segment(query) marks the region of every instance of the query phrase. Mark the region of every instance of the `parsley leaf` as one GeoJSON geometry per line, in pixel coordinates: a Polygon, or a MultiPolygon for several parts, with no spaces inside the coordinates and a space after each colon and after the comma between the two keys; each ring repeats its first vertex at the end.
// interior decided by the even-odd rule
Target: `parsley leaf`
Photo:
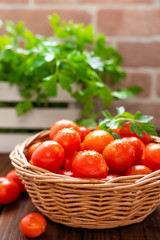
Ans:
{"type": "Polygon", "coordinates": [[[111,115],[108,110],[104,111],[102,111],[102,113],[105,117],[105,119],[101,121],[100,122],[100,129],[105,130],[112,134],[114,138],[119,138],[121,137],[117,134],[115,134],[113,130],[119,128],[126,122],[131,122],[130,129],[132,134],[133,133],[135,132],[138,136],[143,137],[143,132],[144,132],[148,135],[153,135],[157,136],[157,132],[155,131],[154,126],[152,123],[148,123],[154,118],[152,116],[148,116],[144,115],[139,111],[137,111],[135,115],[130,114],[132,113],[126,112],[125,113],[125,108],[121,106],[117,108],[117,115],[113,117],[111,115]]]}

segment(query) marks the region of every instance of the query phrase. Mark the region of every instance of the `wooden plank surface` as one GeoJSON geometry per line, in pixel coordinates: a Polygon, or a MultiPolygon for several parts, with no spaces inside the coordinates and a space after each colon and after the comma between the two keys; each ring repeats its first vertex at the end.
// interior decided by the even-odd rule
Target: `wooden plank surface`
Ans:
{"type": "MultiPolygon", "coordinates": [[[[8,82],[0,82],[0,101],[7,102],[16,102],[23,101],[23,99],[19,94],[19,92],[17,86],[15,85],[10,86],[8,82]]],[[[57,92],[58,93],[56,97],[53,97],[49,98],[49,102],[76,102],[76,100],[70,96],[70,94],[66,91],[61,88],[59,84],[58,83],[57,92]]],[[[73,85],[73,89],[75,92],[76,88],[76,85],[73,85]]]]}
{"type": "MultiPolygon", "coordinates": [[[[59,224],[54,223],[48,219],[47,220],[48,225],[45,233],[39,237],[35,238],[38,240],[160,240],[160,205],[156,210],[141,223],[135,224],[128,226],[113,229],[95,230],[72,228],[59,224]]],[[[19,223],[22,217],[28,213],[33,211],[37,211],[26,192],[20,195],[18,200],[11,204],[5,206],[1,206],[0,211],[1,211],[0,218],[0,240],[30,240],[22,234],[19,228],[19,223]]],[[[9,159],[8,154],[0,154],[0,176],[5,176],[8,171],[13,168],[9,159]]]]}
{"type": "Polygon", "coordinates": [[[17,117],[16,112],[14,108],[0,108],[0,128],[4,128],[15,129],[13,128],[19,129],[23,129],[21,128],[28,129],[38,129],[49,128],[56,121],[60,119],[69,119],[74,121],[75,120],[79,118],[81,112],[80,108],[71,108],[48,109],[50,108],[43,109],[43,108],[31,110],[24,115],[17,117]]]}

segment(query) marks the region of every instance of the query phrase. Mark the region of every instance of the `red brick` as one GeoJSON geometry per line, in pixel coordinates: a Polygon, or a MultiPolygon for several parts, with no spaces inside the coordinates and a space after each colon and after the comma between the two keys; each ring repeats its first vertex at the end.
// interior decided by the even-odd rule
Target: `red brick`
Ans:
{"type": "Polygon", "coordinates": [[[160,9],[148,10],[150,9],[106,9],[104,10],[99,10],[98,13],[98,28],[99,32],[102,32],[107,35],[114,36],[151,36],[160,34],[160,9]]]}
{"type": "Polygon", "coordinates": [[[56,4],[54,3],[63,4],[61,3],[65,4],[66,2],[66,4],[71,3],[75,3],[75,0],[58,0],[58,3],[57,0],[35,0],[35,3],[38,4],[56,4]]]}
{"type": "Polygon", "coordinates": [[[160,72],[157,77],[157,92],[160,97],[160,72]]]}
{"type": "Polygon", "coordinates": [[[78,0],[79,3],[98,3],[98,4],[102,3],[117,4],[122,4],[120,3],[125,4],[132,4],[143,3],[147,4],[150,3],[154,3],[154,0],[78,0]]]}
{"type": "Polygon", "coordinates": [[[52,30],[48,19],[48,15],[52,15],[54,12],[58,13],[61,18],[67,20],[67,21],[71,20],[77,23],[82,22],[86,25],[91,23],[91,18],[90,14],[86,11],[76,10],[61,10],[51,9],[49,10],[0,10],[0,16],[2,20],[11,20],[15,22],[22,21],[24,22],[26,27],[28,28],[34,33],[38,34],[51,35],[53,31],[52,30]]]}
{"type": "Polygon", "coordinates": [[[20,3],[27,3],[30,1],[28,0],[13,0],[15,1],[11,0],[0,0],[0,3],[9,3],[13,4],[20,3]]]}
{"type": "Polygon", "coordinates": [[[136,85],[142,88],[143,90],[143,92],[136,95],[139,97],[149,97],[151,88],[151,75],[148,73],[142,73],[130,72],[126,74],[128,75],[127,76],[125,80],[121,80],[119,83],[119,87],[121,88],[126,87],[130,87],[134,85],[136,85]]]}
{"type": "Polygon", "coordinates": [[[119,42],[118,45],[118,50],[122,56],[123,58],[123,65],[126,66],[135,66],[133,67],[146,66],[159,67],[160,65],[160,42],[145,43],[135,42],[137,43],[131,42],[119,42]]]}

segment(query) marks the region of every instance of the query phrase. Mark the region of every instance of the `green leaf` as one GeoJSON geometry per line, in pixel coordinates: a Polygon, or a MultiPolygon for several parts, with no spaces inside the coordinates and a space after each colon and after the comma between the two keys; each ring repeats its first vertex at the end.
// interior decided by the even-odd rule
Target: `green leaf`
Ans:
{"type": "Polygon", "coordinates": [[[76,120],[76,123],[80,126],[84,126],[90,128],[96,127],[97,125],[97,124],[95,120],[91,118],[86,118],[88,119],[82,119],[76,120]]]}
{"type": "Polygon", "coordinates": [[[43,78],[44,83],[43,84],[44,88],[45,86],[45,91],[47,92],[48,96],[52,96],[53,97],[57,96],[57,75],[55,74],[53,75],[51,75],[45,78],[43,78]]]}
{"type": "Polygon", "coordinates": [[[18,103],[16,106],[16,111],[18,116],[20,116],[24,114],[29,110],[33,109],[34,106],[33,105],[31,101],[30,100],[26,100],[28,101],[18,103]]]}
{"type": "Polygon", "coordinates": [[[70,93],[72,93],[72,89],[70,85],[72,84],[74,80],[72,78],[68,77],[67,76],[63,74],[59,74],[58,76],[60,84],[63,90],[64,88],[66,90],[70,93]]]}

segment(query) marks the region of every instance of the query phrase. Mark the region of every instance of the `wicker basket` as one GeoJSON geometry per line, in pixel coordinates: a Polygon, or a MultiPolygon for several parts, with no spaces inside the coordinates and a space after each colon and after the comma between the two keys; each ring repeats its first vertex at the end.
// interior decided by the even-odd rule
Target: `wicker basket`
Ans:
{"type": "MultiPolygon", "coordinates": [[[[69,226],[93,229],[98,229],[113,228],[140,222],[156,209],[160,202],[160,170],[154,172],[145,176],[124,176],[108,181],[104,179],[83,179],[55,174],[48,171],[29,164],[26,159],[24,154],[27,148],[33,143],[44,140],[48,138],[49,131],[43,131],[28,139],[23,143],[16,146],[15,150],[10,155],[11,161],[26,187],[28,193],[37,209],[44,215],[55,222],[69,226]]],[[[160,138],[153,137],[152,142],[159,142],[160,138]]]]}

